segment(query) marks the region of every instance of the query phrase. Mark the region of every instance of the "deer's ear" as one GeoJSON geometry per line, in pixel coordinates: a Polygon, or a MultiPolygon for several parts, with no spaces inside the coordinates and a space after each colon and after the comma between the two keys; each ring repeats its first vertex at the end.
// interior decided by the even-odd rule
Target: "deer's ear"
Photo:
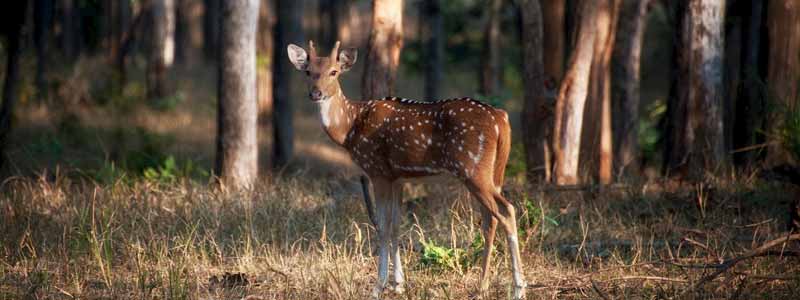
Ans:
{"type": "Polygon", "coordinates": [[[290,60],[293,64],[298,70],[303,71],[307,69],[309,63],[308,59],[308,55],[304,49],[294,44],[290,44],[287,48],[287,52],[290,60]]]}
{"type": "Polygon", "coordinates": [[[339,53],[338,60],[342,72],[349,70],[355,63],[357,59],[357,49],[353,48],[346,48],[339,53]]]}

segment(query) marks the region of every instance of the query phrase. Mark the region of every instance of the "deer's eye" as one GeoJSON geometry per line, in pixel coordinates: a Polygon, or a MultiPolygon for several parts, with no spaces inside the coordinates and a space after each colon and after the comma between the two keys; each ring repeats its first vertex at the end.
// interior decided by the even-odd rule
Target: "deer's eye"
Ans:
{"type": "Polygon", "coordinates": [[[330,72],[330,76],[335,76],[337,74],[337,70],[333,70],[330,72]]]}
{"type": "Polygon", "coordinates": [[[305,73],[307,76],[311,76],[311,75],[310,71],[306,70],[305,73]]]}

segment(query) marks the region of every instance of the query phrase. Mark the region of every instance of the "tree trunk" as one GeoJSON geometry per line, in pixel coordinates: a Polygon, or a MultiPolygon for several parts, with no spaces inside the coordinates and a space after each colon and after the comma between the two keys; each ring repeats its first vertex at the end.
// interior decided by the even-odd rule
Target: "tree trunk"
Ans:
{"type": "Polygon", "coordinates": [[[483,45],[481,56],[480,84],[480,88],[479,93],[485,96],[490,96],[496,94],[500,85],[500,81],[502,69],[500,52],[501,9],[502,11],[503,0],[489,0],[488,15],[487,22],[485,26],[483,45]]]}
{"type": "Polygon", "coordinates": [[[219,84],[217,150],[216,168],[221,180],[225,185],[238,189],[253,187],[257,178],[258,145],[257,140],[256,37],[260,0],[225,0],[222,5],[221,42],[219,70],[219,84]]]}
{"type": "Polygon", "coordinates": [[[53,0],[36,0],[34,4],[34,40],[36,51],[36,66],[35,81],[37,89],[37,93],[41,98],[47,95],[48,84],[45,77],[47,72],[50,35],[50,29],[52,24],[53,8],[53,0]]]}
{"type": "Polygon", "coordinates": [[[423,32],[426,62],[424,65],[425,71],[425,78],[424,87],[426,100],[431,101],[436,100],[441,98],[441,88],[443,75],[444,55],[445,37],[443,29],[443,20],[441,12],[441,0],[425,0],[422,5],[423,9],[422,14],[424,18],[422,22],[425,22],[423,32]]]}
{"type": "Polygon", "coordinates": [[[2,105],[0,105],[0,170],[4,167],[7,160],[6,153],[6,149],[9,143],[9,135],[11,131],[14,108],[17,101],[19,86],[19,60],[21,55],[22,29],[24,24],[28,1],[13,1],[4,7],[4,11],[0,12],[2,27],[0,29],[7,40],[7,46],[6,50],[7,56],[5,78],[2,95],[2,105]]]}
{"type": "Polygon", "coordinates": [[[528,182],[532,184],[544,181],[549,181],[550,173],[550,134],[552,130],[552,104],[546,99],[544,83],[545,79],[545,68],[543,60],[543,21],[541,8],[538,0],[524,0],[519,2],[521,15],[521,35],[523,51],[523,76],[525,100],[524,101],[522,122],[526,164],[526,177],[528,182]]]}
{"type": "Polygon", "coordinates": [[[107,22],[106,27],[108,44],[107,53],[110,61],[114,61],[114,59],[119,52],[122,46],[123,40],[130,26],[132,14],[132,8],[129,0],[112,0],[105,4],[107,16],[106,15],[107,22]]]}
{"type": "Polygon", "coordinates": [[[696,137],[695,146],[697,159],[693,159],[694,163],[692,169],[701,172],[702,169],[713,171],[727,164],[727,152],[725,147],[723,89],[723,80],[724,37],[725,1],[715,0],[692,0],[690,4],[691,21],[692,25],[691,52],[689,101],[697,108],[698,114],[688,115],[694,119],[689,122],[695,126],[696,137]]]}
{"type": "Polygon", "coordinates": [[[207,61],[216,62],[219,56],[217,51],[220,47],[220,16],[221,2],[224,0],[204,0],[203,31],[203,51],[207,61]]]}
{"type": "Polygon", "coordinates": [[[275,20],[273,1],[269,0],[265,0],[261,2],[259,17],[259,29],[257,38],[258,56],[257,62],[258,64],[258,104],[259,118],[260,122],[267,123],[270,119],[272,111],[273,101],[273,72],[274,42],[273,31],[275,20]]]}
{"type": "Polygon", "coordinates": [[[399,59],[403,43],[402,18],[403,0],[374,0],[373,8],[372,24],[369,39],[367,56],[362,81],[362,96],[364,100],[395,95],[395,82],[399,59]]]}
{"type": "Polygon", "coordinates": [[[555,83],[559,83],[563,75],[565,55],[566,25],[565,20],[566,0],[543,0],[541,4],[544,22],[543,32],[544,36],[544,64],[546,79],[555,83]]]}
{"type": "Polygon", "coordinates": [[[707,171],[714,172],[727,164],[727,155],[724,144],[724,113],[722,105],[723,43],[723,25],[725,10],[725,1],[709,0],[690,0],[683,21],[682,51],[680,59],[683,71],[681,75],[685,77],[677,84],[686,85],[685,100],[681,99],[684,95],[678,95],[674,106],[677,110],[670,114],[673,132],[669,133],[672,138],[668,146],[670,150],[667,171],[677,171],[678,175],[688,174],[692,178],[701,178],[707,171]]]}
{"type": "Polygon", "coordinates": [[[61,31],[61,45],[64,56],[69,61],[74,61],[79,56],[81,48],[80,15],[78,0],[63,0],[58,1],[59,7],[59,17],[62,28],[61,31]]]}
{"type": "Polygon", "coordinates": [[[618,11],[621,0],[602,0],[597,2],[597,34],[594,49],[589,89],[589,96],[585,107],[582,134],[581,167],[590,174],[595,174],[598,181],[605,184],[610,182],[612,178],[611,171],[613,157],[611,123],[611,108],[610,94],[611,76],[610,61],[614,46],[618,11]]]}
{"type": "Polygon", "coordinates": [[[302,32],[302,2],[291,0],[276,0],[277,21],[274,33],[275,41],[274,46],[279,51],[274,51],[273,96],[273,129],[274,133],[272,166],[276,169],[284,167],[292,157],[294,147],[293,134],[293,112],[291,94],[291,76],[295,71],[287,57],[286,48],[289,43],[298,43],[304,39],[302,32]]]}
{"type": "Polygon", "coordinates": [[[175,20],[175,0],[153,0],[150,11],[152,22],[150,26],[151,44],[147,68],[147,96],[152,101],[160,100],[168,95],[166,84],[166,72],[171,66],[174,60],[175,40],[174,42],[175,20]]]}
{"type": "Polygon", "coordinates": [[[688,25],[687,1],[674,1],[669,3],[669,10],[674,20],[673,47],[670,70],[672,70],[670,88],[667,103],[667,110],[663,119],[664,134],[665,138],[663,156],[662,170],[665,175],[675,175],[680,176],[687,172],[684,158],[693,143],[685,144],[689,137],[684,135],[688,133],[687,115],[688,111],[688,53],[687,49],[689,44],[688,25]]]}
{"type": "Polygon", "coordinates": [[[800,113],[799,107],[798,82],[800,82],[800,56],[798,52],[800,48],[800,4],[795,0],[770,0],[768,4],[768,16],[767,20],[769,33],[769,60],[767,80],[767,86],[770,103],[768,107],[767,128],[771,145],[767,150],[766,165],[773,166],[793,162],[790,152],[785,145],[781,143],[782,138],[780,132],[784,129],[787,113],[792,114],[800,113]]]}
{"type": "Polygon", "coordinates": [[[189,12],[191,8],[191,0],[173,0],[176,1],[175,13],[175,32],[174,37],[175,43],[175,47],[174,51],[175,55],[175,61],[180,64],[184,64],[187,62],[191,48],[191,39],[190,32],[191,22],[189,12]]]}
{"type": "MultiPolygon", "coordinates": [[[[763,22],[764,4],[762,0],[753,0],[748,3],[747,12],[742,14],[744,19],[741,50],[741,75],[741,84],[738,90],[738,97],[733,134],[734,149],[740,149],[763,143],[764,138],[760,133],[763,129],[764,117],[764,90],[761,85],[764,80],[762,73],[763,64],[760,63],[762,39],[761,35],[763,22]]],[[[734,153],[734,158],[737,164],[748,165],[754,163],[758,156],[756,151],[742,151],[734,153]]]]}
{"type": "Polygon", "coordinates": [[[640,172],[640,153],[638,140],[640,96],[640,69],[642,46],[647,20],[648,7],[654,0],[624,0],[621,8],[616,37],[616,47],[614,48],[612,70],[613,75],[612,94],[614,98],[612,110],[614,135],[613,139],[617,145],[614,159],[617,163],[616,174],[631,177],[637,176],[640,172]]]}
{"type": "Polygon", "coordinates": [[[579,183],[578,170],[583,116],[585,104],[588,92],[591,66],[594,54],[594,47],[597,36],[596,19],[596,9],[597,5],[594,0],[582,0],[580,4],[580,21],[578,34],[567,72],[561,83],[556,103],[553,139],[555,159],[555,167],[554,178],[557,184],[575,184],[579,183]]]}

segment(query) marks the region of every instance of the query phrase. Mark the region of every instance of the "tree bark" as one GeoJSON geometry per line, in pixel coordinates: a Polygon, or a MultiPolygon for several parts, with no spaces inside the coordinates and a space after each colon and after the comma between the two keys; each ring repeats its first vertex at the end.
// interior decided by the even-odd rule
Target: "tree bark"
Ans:
{"type": "Polygon", "coordinates": [[[519,2],[521,15],[521,35],[523,51],[523,63],[524,101],[522,122],[526,164],[526,177],[528,182],[532,184],[550,180],[550,134],[552,130],[552,105],[545,96],[545,65],[543,59],[543,24],[542,11],[538,0],[523,0],[519,2]]]}
{"type": "Polygon", "coordinates": [[[667,103],[667,110],[662,120],[664,129],[665,140],[664,144],[662,170],[665,175],[685,175],[686,171],[685,156],[693,143],[686,144],[688,128],[687,120],[688,106],[688,53],[687,48],[689,44],[688,26],[688,15],[687,11],[688,1],[674,1],[669,3],[669,10],[674,20],[673,47],[670,70],[672,70],[670,88],[667,103]]]}
{"type": "Polygon", "coordinates": [[[769,32],[769,57],[767,81],[767,86],[770,103],[768,107],[767,128],[769,139],[772,143],[767,150],[766,165],[773,166],[793,162],[790,152],[786,150],[786,145],[782,144],[781,132],[786,121],[787,113],[799,114],[800,95],[798,95],[798,82],[800,82],[800,55],[798,51],[800,47],[800,3],[794,0],[770,0],[768,4],[768,13],[767,24],[769,32]]]}
{"type": "Polygon", "coordinates": [[[52,26],[53,4],[53,0],[36,0],[34,4],[34,40],[36,51],[36,66],[35,81],[37,89],[37,93],[40,98],[47,96],[48,84],[46,78],[47,68],[49,64],[48,61],[50,34],[50,30],[52,26]]]}
{"type": "Polygon", "coordinates": [[[502,69],[500,53],[501,46],[500,37],[501,13],[503,0],[489,0],[488,15],[487,21],[485,25],[483,44],[480,63],[481,63],[481,69],[479,74],[480,86],[479,93],[484,96],[490,96],[496,94],[499,88],[502,69]]]}
{"type": "Polygon", "coordinates": [[[0,29],[7,40],[7,46],[6,50],[7,56],[5,78],[2,95],[2,105],[0,105],[0,170],[4,167],[7,161],[6,152],[6,148],[9,143],[9,135],[12,129],[12,122],[15,105],[18,99],[19,83],[19,62],[21,54],[22,34],[22,29],[24,24],[28,1],[13,1],[3,8],[5,9],[0,13],[2,25],[0,29]]]}
{"type": "Polygon", "coordinates": [[[686,9],[682,37],[683,47],[680,60],[685,78],[681,79],[679,84],[686,84],[685,101],[681,99],[683,95],[677,96],[674,106],[677,110],[668,116],[675,119],[668,121],[674,124],[670,133],[671,140],[667,171],[677,171],[678,175],[688,175],[693,179],[701,178],[705,172],[714,172],[727,165],[727,155],[724,142],[724,113],[722,105],[723,43],[723,24],[725,12],[725,1],[709,0],[690,0],[686,9]]]}
{"type": "Polygon", "coordinates": [[[621,0],[602,0],[597,2],[597,38],[595,42],[589,89],[589,96],[585,107],[583,124],[580,165],[588,174],[592,174],[600,183],[609,184],[612,178],[611,170],[613,157],[611,123],[611,102],[610,96],[611,74],[610,61],[614,46],[618,11],[621,0]]]}
{"type": "Polygon", "coordinates": [[[203,31],[203,52],[207,60],[215,63],[219,56],[218,54],[220,46],[220,17],[221,3],[225,0],[204,0],[203,31]]]}
{"type": "Polygon", "coordinates": [[[579,5],[580,9],[580,22],[575,46],[570,61],[568,70],[560,85],[558,97],[556,101],[555,120],[553,139],[555,159],[555,168],[554,175],[556,183],[561,185],[570,184],[575,184],[579,183],[578,169],[584,108],[588,93],[591,64],[594,54],[594,45],[597,37],[596,18],[596,4],[594,0],[582,0],[579,5]]]}
{"type": "Polygon", "coordinates": [[[74,61],[79,56],[81,49],[80,16],[80,12],[78,4],[78,0],[62,0],[58,2],[59,6],[59,17],[62,28],[61,33],[61,45],[63,53],[67,60],[74,61]]]}
{"type": "Polygon", "coordinates": [[[274,47],[274,39],[273,32],[275,20],[273,1],[266,0],[261,3],[259,17],[259,29],[257,38],[258,52],[258,107],[260,123],[265,123],[269,121],[271,116],[273,103],[273,69],[274,47]]]}
{"type": "Polygon", "coordinates": [[[403,44],[402,17],[403,0],[374,0],[373,8],[372,24],[369,39],[367,56],[362,81],[362,96],[364,100],[395,95],[395,83],[400,54],[403,44]]]}
{"type": "Polygon", "coordinates": [[[556,83],[560,82],[563,75],[565,55],[566,25],[565,18],[566,0],[543,0],[541,4],[544,22],[543,32],[544,36],[544,63],[546,78],[556,83]]]}
{"type": "Polygon", "coordinates": [[[175,13],[175,33],[174,35],[175,47],[174,51],[175,55],[175,61],[180,64],[184,64],[188,61],[189,53],[191,49],[190,29],[191,25],[189,11],[191,8],[191,0],[173,0],[176,1],[175,13]]]}
{"type": "Polygon", "coordinates": [[[698,138],[694,140],[697,158],[692,170],[700,170],[715,171],[720,167],[727,165],[728,157],[725,145],[723,90],[723,78],[724,38],[725,0],[692,0],[690,4],[692,26],[690,80],[691,84],[689,94],[690,103],[695,105],[699,114],[690,114],[698,138]]]}
{"type": "Polygon", "coordinates": [[[286,55],[285,49],[289,43],[300,43],[304,38],[302,34],[302,2],[291,0],[276,0],[277,21],[274,33],[275,41],[274,46],[280,51],[274,51],[273,96],[273,125],[274,139],[272,152],[273,156],[272,164],[273,168],[278,169],[284,167],[291,159],[294,147],[293,134],[293,112],[291,94],[291,76],[295,71],[286,55]]]}
{"type": "Polygon", "coordinates": [[[107,12],[107,26],[108,52],[107,54],[110,61],[114,61],[115,57],[119,54],[123,41],[130,26],[132,18],[132,8],[129,0],[112,0],[105,4],[107,12]]]}
{"type": "Polygon", "coordinates": [[[225,0],[222,5],[221,42],[218,84],[219,97],[218,106],[217,158],[216,167],[221,180],[225,185],[237,189],[252,188],[257,178],[258,143],[257,138],[256,42],[259,8],[259,0],[225,0]]]}
{"type": "MultiPolygon", "coordinates": [[[[741,85],[737,90],[738,96],[733,134],[734,149],[740,149],[762,143],[764,139],[760,133],[763,129],[764,119],[764,103],[765,97],[762,85],[764,81],[762,69],[763,65],[760,61],[762,54],[761,47],[763,39],[761,34],[763,21],[764,7],[764,0],[753,0],[748,3],[747,12],[742,15],[744,19],[741,50],[741,75],[741,85]]],[[[743,151],[734,153],[734,161],[740,165],[749,165],[755,162],[759,156],[757,151],[743,151]]]]}
{"type": "Polygon", "coordinates": [[[640,71],[642,44],[647,23],[647,13],[653,0],[624,0],[621,8],[616,37],[616,46],[613,51],[612,66],[613,81],[612,88],[612,95],[614,99],[612,107],[614,140],[617,146],[615,150],[616,174],[631,177],[637,176],[640,172],[640,153],[638,140],[640,96],[640,71]]]}
{"type": "Polygon", "coordinates": [[[424,65],[425,70],[424,95],[426,100],[431,101],[436,100],[441,98],[441,88],[443,75],[444,55],[445,37],[443,29],[443,20],[441,12],[441,0],[425,0],[422,5],[423,7],[422,12],[424,25],[422,30],[424,42],[426,62],[424,65]]]}
{"type": "Polygon", "coordinates": [[[174,38],[175,28],[175,0],[153,0],[150,11],[152,23],[150,27],[151,43],[147,68],[147,96],[152,101],[160,100],[168,95],[166,84],[166,72],[171,66],[174,60],[175,42],[174,38]]]}

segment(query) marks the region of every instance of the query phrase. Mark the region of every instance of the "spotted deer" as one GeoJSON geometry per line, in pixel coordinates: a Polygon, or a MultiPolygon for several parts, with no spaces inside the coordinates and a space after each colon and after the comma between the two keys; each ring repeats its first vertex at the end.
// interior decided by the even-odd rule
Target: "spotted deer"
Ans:
{"type": "Polygon", "coordinates": [[[340,42],[336,43],[329,56],[318,56],[311,41],[307,52],[293,43],[287,47],[289,59],[297,69],[306,74],[310,88],[309,99],[319,106],[319,113],[324,130],[333,141],[346,149],[355,163],[366,173],[372,183],[375,197],[375,223],[379,238],[378,263],[378,278],[372,297],[379,298],[387,284],[389,262],[391,258],[394,269],[394,291],[403,293],[404,276],[398,244],[399,225],[402,196],[397,180],[450,173],[464,183],[474,198],[482,205],[482,231],[485,240],[480,288],[483,292],[488,288],[492,247],[498,222],[505,231],[511,256],[515,299],[524,298],[526,284],[522,272],[522,260],[519,252],[515,207],[501,193],[511,142],[508,116],[506,112],[470,98],[447,99],[434,102],[420,102],[394,97],[363,101],[351,101],[343,93],[338,80],[340,75],[353,67],[357,57],[357,50],[352,48],[339,50],[340,42]]]}

